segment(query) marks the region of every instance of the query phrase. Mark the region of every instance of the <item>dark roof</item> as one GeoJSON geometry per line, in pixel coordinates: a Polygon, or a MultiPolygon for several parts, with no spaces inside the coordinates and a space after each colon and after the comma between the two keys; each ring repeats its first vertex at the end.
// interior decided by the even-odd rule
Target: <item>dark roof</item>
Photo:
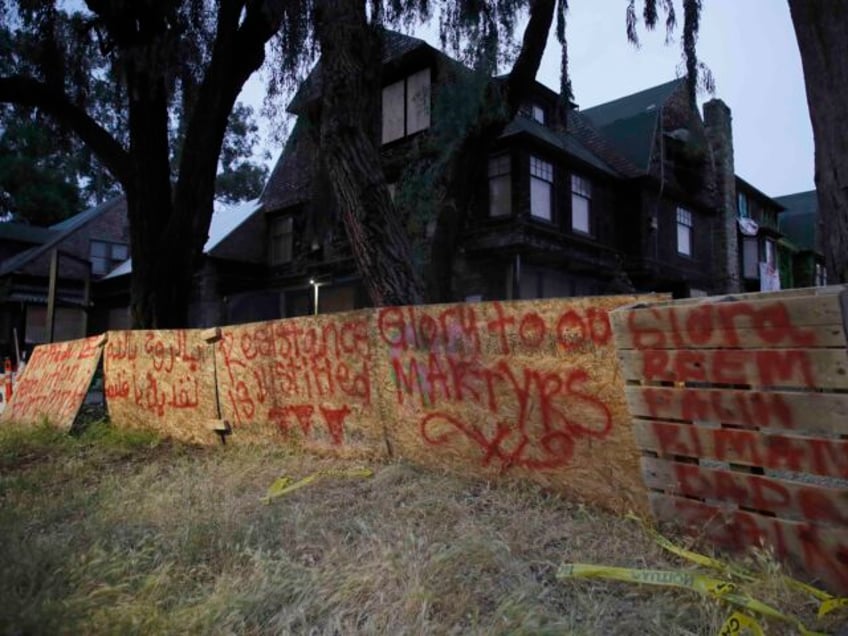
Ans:
{"type": "Polygon", "coordinates": [[[299,117],[271,174],[260,197],[264,209],[268,211],[276,210],[307,201],[311,195],[311,185],[318,158],[318,151],[308,128],[310,124],[305,117],[299,117]]]}
{"type": "Polygon", "coordinates": [[[89,222],[120,205],[125,205],[126,200],[124,196],[120,195],[50,227],[52,234],[50,239],[42,244],[15,255],[0,264],[0,276],[5,275],[20,269],[33,260],[51,249],[71,234],[89,222]]]}
{"type": "Polygon", "coordinates": [[[0,223],[0,240],[6,240],[15,241],[37,245],[47,241],[54,235],[54,231],[48,228],[10,221],[0,223]]]}
{"type": "Polygon", "coordinates": [[[777,197],[773,198],[787,210],[784,214],[802,212],[817,214],[818,208],[818,203],[816,190],[811,190],[777,197]]]}
{"type": "Polygon", "coordinates": [[[684,79],[676,79],[670,82],[584,110],[581,113],[591,121],[619,152],[643,172],[648,171],[661,108],[671,95],[684,84],[684,79]]]}
{"type": "MultiPolygon", "coordinates": [[[[384,33],[383,48],[383,64],[407,54],[414,50],[421,48],[433,48],[423,40],[394,31],[386,29],[384,33]]],[[[319,97],[321,93],[322,79],[321,63],[320,59],[308,76],[301,84],[293,99],[289,104],[287,110],[297,115],[306,105],[319,97]]]]}
{"type": "Polygon", "coordinates": [[[561,150],[569,153],[578,159],[605,173],[618,176],[618,174],[612,167],[578,141],[573,135],[557,132],[535,121],[519,115],[507,125],[500,138],[505,138],[519,134],[527,134],[543,141],[561,150]]]}
{"type": "Polygon", "coordinates": [[[774,198],[787,209],[779,215],[779,229],[798,247],[805,250],[819,251],[820,233],[816,191],[813,190],[774,198]]]}
{"type": "Polygon", "coordinates": [[[568,110],[568,131],[570,135],[579,140],[580,144],[613,168],[620,174],[627,177],[633,177],[641,175],[643,171],[631,160],[623,155],[593,124],[590,119],[581,112],[576,110],[568,110]]]}
{"type": "Polygon", "coordinates": [[[660,85],[589,108],[582,110],[583,114],[590,118],[596,126],[602,127],[623,119],[628,119],[646,112],[658,112],[659,109],[678,87],[685,82],[679,78],[660,85]]]}

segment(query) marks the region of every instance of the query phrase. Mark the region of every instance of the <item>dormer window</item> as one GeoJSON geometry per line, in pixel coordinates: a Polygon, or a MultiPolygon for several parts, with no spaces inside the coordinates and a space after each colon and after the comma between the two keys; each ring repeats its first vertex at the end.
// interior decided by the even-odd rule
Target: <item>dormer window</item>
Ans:
{"type": "Polygon", "coordinates": [[[541,105],[537,104],[532,104],[532,118],[537,122],[544,125],[546,123],[545,114],[545,110],[541,105]]]}
{"type": "Polygon", "coordinates": [[[388,143],[429,128],[430,124],[430,86],[431,82],[430,69],[426,68],[410,75],[399,81],[384,87],[382,93],[382,143],[388,143]]]}

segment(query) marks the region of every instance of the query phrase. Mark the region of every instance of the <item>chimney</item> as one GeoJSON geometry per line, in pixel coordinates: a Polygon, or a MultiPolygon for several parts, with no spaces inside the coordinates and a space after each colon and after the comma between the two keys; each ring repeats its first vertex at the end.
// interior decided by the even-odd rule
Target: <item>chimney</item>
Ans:
{"type": "Polygon", "coordinates": [[[737,211],[731,109],[721,99],[713,99],[703,104],[704,120],[707,138],[712,151],[715,166],[716,186],[718,197],[718,215],[714,239],[717,283],[719,292],[728,293],[738,292],[741,288],[737,224],[737,211]]]}

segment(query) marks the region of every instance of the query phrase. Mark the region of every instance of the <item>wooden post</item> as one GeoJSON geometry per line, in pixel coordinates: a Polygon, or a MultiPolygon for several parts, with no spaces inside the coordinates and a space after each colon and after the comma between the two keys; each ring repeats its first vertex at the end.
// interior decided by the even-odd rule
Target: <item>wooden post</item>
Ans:
{"type": "Polygon", "coordinates": [[[59,254],[57,249],[52,250],[49,271],[49,281],[47,305],[46,327],[47,331],[47,342],[52,343],[54,339],[55,307],[56,302],[59,254]]]}
{"type": "Polygon", "coordinates": [[[91,308],[91,262],[88,261],[85,273],[82,302],[84,307],[83,311],[82,332],[83,337],[88,336],[89,313],[91,308]]]}

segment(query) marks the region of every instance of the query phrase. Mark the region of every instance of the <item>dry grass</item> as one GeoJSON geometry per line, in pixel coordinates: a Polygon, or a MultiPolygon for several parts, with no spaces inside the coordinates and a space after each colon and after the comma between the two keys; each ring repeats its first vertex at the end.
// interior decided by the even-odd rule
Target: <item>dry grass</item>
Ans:
{"type": "MultiPolygon", "coordinates": [[[[162,442],[149,435],[120,433],[100,424],[73,438],[47,430],[0,430],[0,633],[159,633],[458,634],[716,634],[729,610],[692,593],[603,581],[559,581],[555,576],[559,564],[570,561],[650,568],[689,568],[659,548],[634,522],[568,502],[529,485],[496,487],[477,481],[430,473],[402,462],[376,466],[373,479],[325,479],[265,505],[259,499],[282,472],[299,477],[324,468],[349,468],[358,464],[291,455],[274,448],[195,449],[162,442]]],[[[770,577],[759,597],[808,614],[814,606],[787,593],[770,577]]],[[[784,633],[773,624],[769,633],[784,633]]]]}

